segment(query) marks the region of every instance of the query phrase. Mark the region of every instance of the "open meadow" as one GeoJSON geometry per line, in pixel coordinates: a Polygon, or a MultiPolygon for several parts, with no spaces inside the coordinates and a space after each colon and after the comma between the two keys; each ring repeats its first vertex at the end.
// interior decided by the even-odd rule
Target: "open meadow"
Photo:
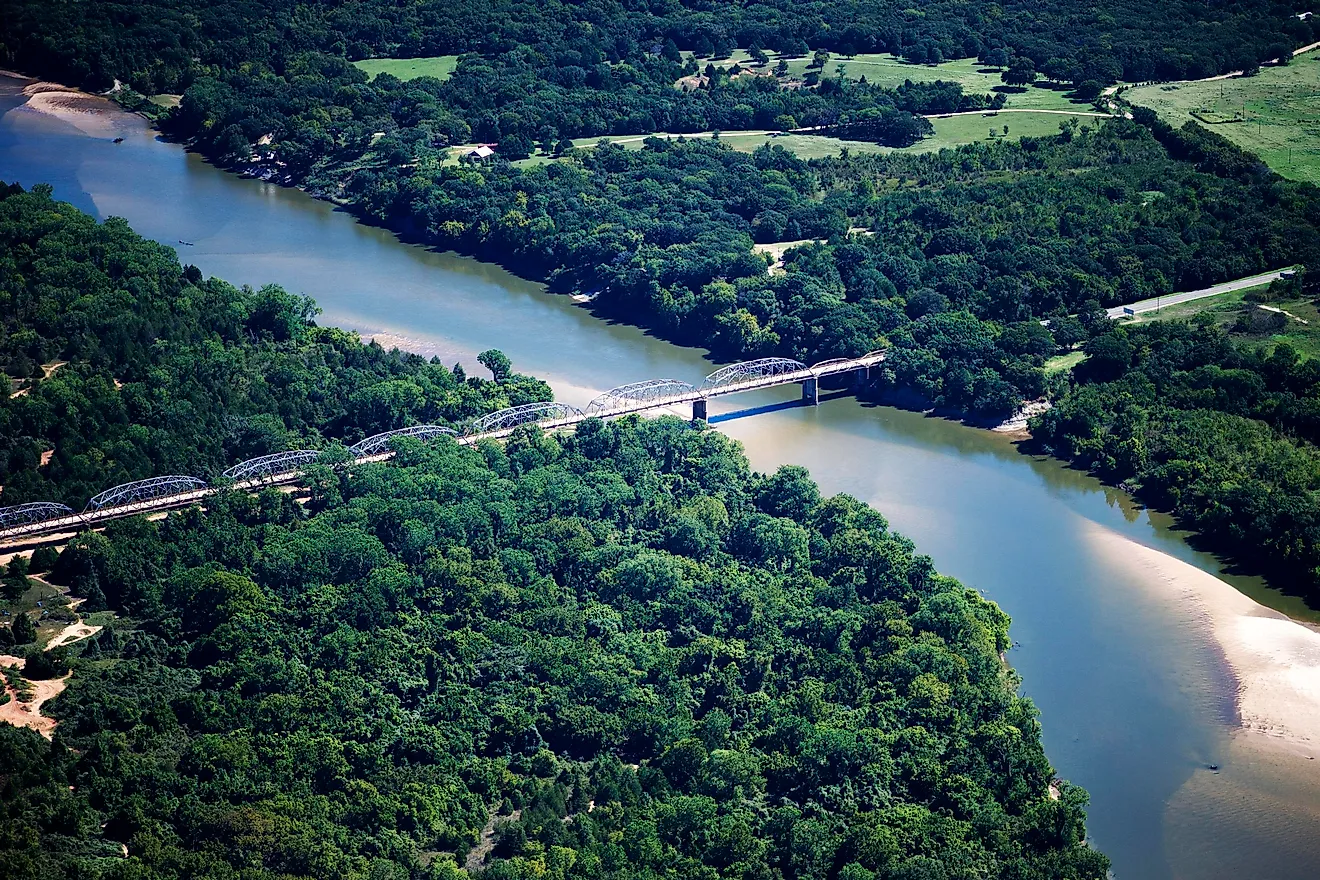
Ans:
{"type": "MultiPolygon", "coordinates": [[[[1102,120],[1086,113],[988,111],[931,118],[935,134],[908,147],[898,148],[807,133],[772,132],[763,130],[718,133],[719,140],[737,151],[752,152],[764,144],[780,145],[804,160],[837,156],[845,149],[852,154],[899,152],[924,153],[985,140],[1056,135],[1065,119],[1076,118],[1084,125],[1095,125],[1102,120]]],[[[619,144],[626,149],[641,149],[648,135],[623,135],[580,138],[573,141],[575,148],[593,149],[602,141],[619,144]]],[[[657,133],[653,136],[665,138],[709,138],[716,134],[711,131],[692,134],[657,133]]],[[[555,161],[552,157],[539,154],[514,163],[523,167],[555,161]]],[[[470,145],[454,147],[447,162],[456,162],[458,155],[470,145]]]]}
{"type": "Polygon", "coordinates": [[[448,79],[455,70],[460,56],[456,55],[444,55],[431,57],[396,59],[384,58],[364,59],[352,63],[373,78],[380,73],[388,73],[403,81],[426,76],[433,77],[442,81],[448,79]]]}
{"type": "MultiPolygon", "coordinates": [[[[1007,97],[1007,110],[931,117],[934,135],[900,151],[921,154],[984,140],[1055,135],[1067,113],[1085,123],[1096,115],[1090,105],[1070,100],[1059,86],[1042,82],[1023,88],[1004,86],[999,69],[983,65],[976,59],[963,59],[935,64],[912,64],[890,54],[862,54],[850,57],[835,56],[826,64],[825,73],[832,76],[841,71],[844,76],[894,88],[909,80],[915,82],[950,81],[959,83],[967,94],[1004,93],[1007,97]]],[[[757,131],[719,133],[720,140],[738,151],[751,152],[766,143],[778,144],[803,159],[837,156],[844,148],[854,154],[889,152],[899,148],[804,133],[757,131]]],[[[370,59],[353,62],[372,77],[384,71],[404,81],[426,75],[446,80],[457,66],[459,55],[408,59],[370,59]]],[[[593,148],[602,140],[618,143],[629,149],[640,149],[646,134],[575,138],[574,147],[593,148]]],[[[735,63],[753,66],[747,51],[739,49],[721,61],[698,59],[703,68],[709,62],[725,68],[735,63]]],[[[809,57],[787,58],[788,78],[800,79],[808,72],[809,57]]],[[[552,157],[539,152],[514,164],[525,167],[557,161],[552,157]]],[[[443,164],[453,164],[470,145],[453,146],[443,164]]],[[[767,69],[773,69],[780,59],[770,51],[767,69]]],[[[713,132],[700,132],[685,137],[711,137],[713,132]]],[[[656,133],[660,137],[679,137],[668,133],[656,133]]]]}
{"type": "MultiPolygon", "coordinates": [[[[1006,94],[1007,106],[1022,109],[1049,109],[1062,110],[1086,108],[1090,105],[1069,100],[1066,87],[1042,81],[1027,87],[1009,87],[1001,79],[1002,68],[985,66],[975,57],[933,64],[913,64],[891,54],[871,53],[852,56],[833,55],[822,70],[825,75],[834,77],[841,69],[844,77],[855,80],[865,78],[869,83],[894,88],[909,80],[916,82],[946,81],[959,83],[967,94],[1006,94]]],[[[699,65],[703,70],[708,62],[724,68],[736,63],[752,67],[752,61],[745,50],[735,50],[727,60],[699,59],[699,65]]],[[[786,58],[789,78],[802,79],[808,71],[811,56],[786,58]]],[[[780,60],[774,52],[767,52],[769,59],[766,68],[773,70],[780,60]]]]}
{"type": "Polygon", "coordinates": [[[1262,67],[1256,76],[1171,84],[1156,84],[1126,89],[1122,95],[1134,104],[1151,108],[1175,127],[1193,119],[1261,157],[1276,172],[1291,179],[1320,183],[1320,55],[1309,53],[1294,58],[1287,66],[1262,67]]]}

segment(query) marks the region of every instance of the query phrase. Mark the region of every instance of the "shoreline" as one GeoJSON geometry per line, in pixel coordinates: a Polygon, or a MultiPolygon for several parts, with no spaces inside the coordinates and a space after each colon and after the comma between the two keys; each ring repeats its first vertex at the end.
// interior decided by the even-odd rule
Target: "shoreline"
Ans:
{"type": "MultiPolygon", "coordinates": [[[[1320,626],[1297,621],[1265,607],[1207,571],[1091,522],[1085,536],[1100,558],[1131,575],[1177,624],[1177,633],[1219,661],[1224,679],[1209,673],[1208,698],[1231,697],[1231,712],[1220,712],[1224,739],[1213,750],[1213,764],[1204,755],[1196,756],[1187,779],[1165,802],[1163,841],[1166,860],[1175,877],[1208,880],[1296,876],[1296,866],[1314,857],[1314,830],[1320,823],[1320,626]]],[[[1188,672],[1173,670],[1181,678],[1188,672]]]]}
{"type": "Polygon", "coordinates": [[[1287,751],[1320,769],[1320,651],[1320,626],[1296,620],[1258,603],[1209,572],[1098,525],[1089,524],[1087,539],[1102,556],[1142,576],[1140,582],[1161,584],[1164,588],[1155,596],[1207,636],[1207,641],[1221,656],[1235,685],[1233,698],[1237,729],[1251,740],[1287,751]]]}
{"type": "MultiPolygon", "coordinates": [[[[0,75],[27,81],[22,93],[29,97],[25,106],[36,112],[52,116],[71,123],[89,134],[99,135],[113,129],[113,121],[105,117],[105,111],[112,110],[131,114],[145,120],[158,131],[147,117],[122,107],[110,99],[60,84],[29,77],[4,69],[0,75]]],[[[1018,412],[1004,421],[996,423],[967,414],[933,409],[909,390],[889,388],[858,398],[868,403],[876,403],[924,413],[929,417],[956,421],[968,427],[989,432],[1017,446],[1019,454],[1031,454],[1029,447],[1032,438],[1026,424],[1027,419],[1049,408],[1048,401],[1026,401],[1018,412]]],[[[436,355],[446,356],[444,352],[395,328],[363,328],[359,332],[363,340],[373,340],[386,347],[396,346],[403,350],[427,356],[436,355]]],[[[1311,626],[1307,622],[1263,605],[1212,574],[1203,572],[1256,607],[1304,626],[1311,626]]],[[[407,233],[381,226],[402,242],[409,243],[407,233]]],[[[371,226],[351,207],[346,209],[357,223],[371,226]]],[[[592,390],[574,386],[568,396],[574,398],[592,390]]],[[[1282,596],[1291,596],[1274,586],[1266,579],[1264,583],[1282,596]]],[[[289,186],[314,197],[308,190],[290,184],[289,186]]],[[[1222,565],[1229,561],[1218,554],[1213,554],[1222,565]]],[[[650,329],[638,325],[643,332],[652,333],[650,329]]],[[[1066,460],[1058,459],[1066,466],[1071,466],[1066,460]]]]}

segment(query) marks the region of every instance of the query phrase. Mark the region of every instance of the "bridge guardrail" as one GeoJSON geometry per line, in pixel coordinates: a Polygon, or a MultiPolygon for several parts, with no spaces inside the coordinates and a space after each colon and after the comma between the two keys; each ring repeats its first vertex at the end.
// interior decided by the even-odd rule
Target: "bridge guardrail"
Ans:
{"type": "MultiPolygon", "coordinates": [[[[356,463],[380,462],[394,457],[388,443],[398,436],[414,436],[429,440],[451,435],[461,445],[505,437],[524,424],[535,424],[546,430],[568,427],[592,417],[607,418],[692,403],[713,397],[802,382],[874,366],[884,361],[886,352],[878,349],[856,358],[834,358],[809,366],[788,358],[764,358],[728,365],[709,374],[701,387],[673,379],[656,379],[619,386],[599,396],[584,410],[556,401],[527,404],[491,413],[474,420],[470,431],[461,437],[451,428],[435,425],[419,425],[376,434],[350,447],[356,463]],[[659,393],[664,387],[677,389],[669,395],[659,393]],[[615,407],[605,405],[610,398],[620,401],[615,407]]],[[[188,505],[221,491],[221,487],[187,475],[166,475],[118,485],[95,495],[81,514],[57,502],[31,502],[0,509],[0,542],[89,526],[138,513],[162,511],[188,505]]],[[[231,488],[244,489],[293,482],[304,473],[303,466],[321,455],[316,450],[294,450],[250,459],[225,471],[225,476],[236,479],[231,488]]]]}

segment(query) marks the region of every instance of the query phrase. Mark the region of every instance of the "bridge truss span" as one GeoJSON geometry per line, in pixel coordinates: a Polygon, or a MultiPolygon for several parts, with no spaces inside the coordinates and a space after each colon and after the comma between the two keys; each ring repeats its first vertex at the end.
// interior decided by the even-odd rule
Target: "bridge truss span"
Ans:
{"type": "Polygon", "coordinates": [[[93,512],[112,507],[117,507],[158,500],[171,496],[185,494],[207,489],[207,483],[201,479],[184,475],[169,475],[145,479],[119,485],[106,490],[92,497],[88,502],[85,512],[93,512]]]}
{"type": "Polygon", "coordinates": [[[75,512],[69,506],[56,502],[30,502],[13,506],[0,508],[0,537],[7,537],[12,533],[16,533],[33,524],[75,516],[75,512]]]}
{"type": "Polygon", "coordinates": [[[473,421],[468,431],[469,436],[507,431],[524,424],[579,419],[585,414],[579,409],[566,403],[550,401],[532,403],[511,407],[488,414],[473,421]]]}
{"type": "MultiPolygon", "coordinates": [[[[590,417],[609,418],[690,403],[693,420],[706,420],[708,400],[720,396],[800,383],[804,402],[819,403],[821,379],[854,374],[854,387],[867,382],[871,369],[885,362],[887,352],[880,349],[855,358],[829,358],[809,366],[792,358],[770,357],[746,361],[716,369],[699,386],[668,377],[620,385],[598,396],[584,410],[562,402],[537,402],[511,407],[476,418],[456,442],[465,445],[506,436],[519,426],[536,424],[546,432],[570,427],[590,417]]],[[[210,487],[201,479],[185,475],[170,475],[135,481],[110,488],[91,498],[81,514],[57,502],[36,502],[0,508],[0,539],[5,545],[61,530],[94,527],[106,521],[198,503],[223,487],[210,487]]],[[[255,489],[260,480],[292,484],[321,453],[315,450],[293,450],[250,459],[226,470],[224,476],[237,482],[237,489],[255,489]]],[[[391,440],[407,436],[428,440],[456,434],[450,427],[417,425],[372,435],[348,448],[357,461],[382,461],[392,457],[391,440]]]]}
{"type": "Polygon", "coordinates": [[[429,424],[422,424],[383,432],[368,437],[348,448],[350,452],[356,458],[374,455],[388,451],[390,444],[396,437],[415,437],[425,440],[432,440],[442,436],[454,436],[458,433],[449,427],[429,424]]]}
{"type": "Polygon", "coordinates": [[[846,370],[858,368],[856,359],[850,358],[834,358],[815,363],[808,368],[815,377],[823,376],[846,370]]]}
{"type": "Polygon", "coordinates": [[[661,405],[673,398],[691,394],[697,390],[694,386],[681,380],[665,378],[632,383],[616,387],[598,396],[587,406],[585,413],[589,415],[624,408],[629,408],[635,411],[639,405],[655,404],[661,405]]]}
{"type": "Polygon", "coordinates": [[[706,377],[704,385],[707,389],[716,389],[751,382],[779,377],[808,370],[806,365],[793,359],[774,357],[769,357],[729,365],[713,372],[706,377]]]}
{"type": "Polygon", "coordinates": [[[224,471],[222,476],[234,480],[257,479],[295,471],[316,460],[320,454],[320,450],[293,450],[256,457],[243,462],[224,471]]]}

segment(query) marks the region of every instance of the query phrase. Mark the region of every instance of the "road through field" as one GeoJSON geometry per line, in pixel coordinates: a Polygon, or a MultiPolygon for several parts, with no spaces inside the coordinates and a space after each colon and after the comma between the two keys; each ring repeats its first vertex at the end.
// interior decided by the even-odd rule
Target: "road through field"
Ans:
{"type": "Polygon", "coordinates": [[[1168,306],[1270,283],[1282,277],[1289,269],[1283,269],[1222,283],[1202,290],[1170,294],[1114,307],[1107,310],[1107,316],[1112,319],[1122,318],[1129,309],[1131,314],[1140,314],[1168,306]]]}

